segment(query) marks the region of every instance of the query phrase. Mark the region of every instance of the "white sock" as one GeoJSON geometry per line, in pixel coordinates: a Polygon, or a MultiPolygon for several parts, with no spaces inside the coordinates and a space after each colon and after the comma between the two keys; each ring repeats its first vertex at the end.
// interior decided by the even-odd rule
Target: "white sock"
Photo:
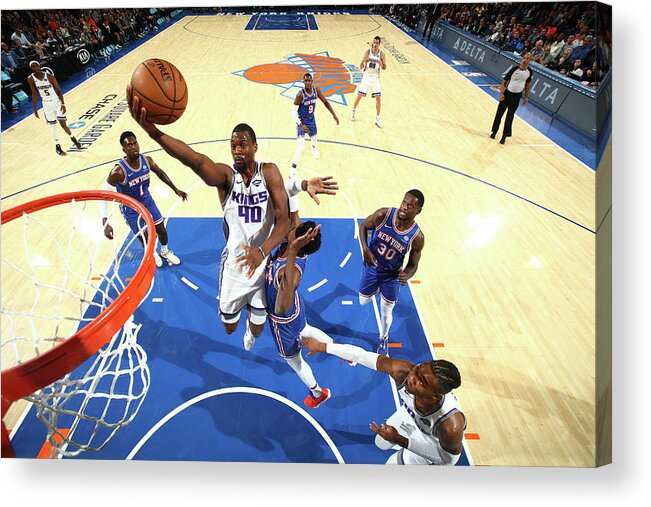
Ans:
{"type": "Polygon", "coordinates": [[[380,337],[387,337],[391,325],[393,320],[392,313],[396,303],[389,303],[381,297],[380,299],[381,303],[380,310],[380,337]]]}
{"type": "Polygon", "coordinates": [[[290,358],[284,358],[288,364],[296,373],[301,380],[310,390],[313,396],[316,398],[320,397],[322,393],[322,389],[318,384],[313,374],[311,367],[304,361],[300,352],[297,356],[290,358]]]}
{"type": "Polygon", "coordinates": [[[294,154],[293,163],[297,165],[304,147],[305,141],[305,136],[301,136],[297,138],[297,146],[294,154]]]}
{"type": "Polygon", "coordinates": [[[52,133],[55,144],[59,144],[58,131],[56,123],[52,123],[54,124],[51,124],[52,133]]]}
{"type": "Polygon", "coordinates": [[[311,140],[311,144],[312,148],[316,149],[317,141],[317,137],[315,136],[310,139],[311,140]]]}
{"type": "Polygon", "coordinates": [[[319,329],[309,325],[310,324],[306,324],[306,325],[300,333],[300,337],[307,337],[312,338],[322,343],[333,343],[333,339],[326,334],[326,333],[319,329]]]}
{"type": "Polygon", "coordinates": [[[168,251],[168,245],[165,245],[161,244],[160,247],[160,253],[162,254],[166,254],[168,251]]]}

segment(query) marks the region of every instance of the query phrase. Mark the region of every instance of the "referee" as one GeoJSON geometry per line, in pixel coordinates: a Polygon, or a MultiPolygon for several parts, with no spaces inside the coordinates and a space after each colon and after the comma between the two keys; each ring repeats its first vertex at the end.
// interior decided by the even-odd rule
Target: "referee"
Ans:
{"type": "Polygon", "coordinates": [[[532,57],[532,53],[525,53],[519,65],[514,66],[508,70],[503,79],[500,91],[499,102],[490,137],[494,139],[499,129],[502,117],[505,111],[508,111],[506,117],[500,144],[504,144],[507,137],[512,136],[512,124],[515,113],[519,105],[521,95],[524,89],[524,94],[523,105],[527,105],[531,85],[532,73],[528,66],[532,57]]]}

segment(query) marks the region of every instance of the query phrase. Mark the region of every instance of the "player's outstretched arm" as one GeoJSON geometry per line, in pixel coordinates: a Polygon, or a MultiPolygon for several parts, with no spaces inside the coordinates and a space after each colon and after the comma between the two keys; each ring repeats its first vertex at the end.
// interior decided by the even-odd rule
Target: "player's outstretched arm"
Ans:
{"type": "Polygon", "coordinates": [[[351,362],[360,364],[368,368],[376,370],[387,374],[399,383],[403,382],[407,375],[415,365],[408,361],[397,359],[371,352],[350,344],[330,343],[320,342],[312,338],[304,337],[300,340],[302,348],[308,350],[307,356],[313,355],[317,353],[327,353],[351,362]]]}
{"type": "Polygon", "coordinates": [[[416,273],[423,249],[425,244],[424,235],[420,230],[411,245],[409,259],[405,269],[400,271],[398,278],[399,283],[404,284],[416,273]]]}
{"type": "Polygon", "coordinates": [[[155,163],[151,157],[145,156],[151,169],[158,177],[174,191],[176,195],[184,201],[186,201],[188,197],[187,193],[177,188],[175,185],[163,169],[162,169],[155,163]]]}
{"type": "Polygon", "coordinates": [[[208,186],[225,187],[230,180],[231,170],[227,165],[214,162],[204,155],[195,151],[183,141],[174,138],[160,131],[156,125],[146,119],[146,109],[141,106],[139,97],[133,95],[131,85],[127,85],[127,99],[131,115],[149,136],[154,140],[170,155],[194,171],[208,186]]]}
{"type": "Polygon", "coordinates": [[[279,285],[278,296],[275,303],[274,312],[278,315],[284,316],[291,309],[294,298],[294,294],[301,280],[301,273],[295,263],[298,252],[314,238],[318,233],[320,229],[320,224],[314,228],[311,228],[303,235],[294,239],[287,247],[287,258],[285,268],[283,269],[279,285]]]}

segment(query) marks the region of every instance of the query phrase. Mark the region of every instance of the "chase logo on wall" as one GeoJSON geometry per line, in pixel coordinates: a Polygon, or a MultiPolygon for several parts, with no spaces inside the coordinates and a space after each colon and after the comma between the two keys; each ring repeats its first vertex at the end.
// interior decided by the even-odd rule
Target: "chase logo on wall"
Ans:
{"type": "Polygon", "coordinates": [[[90,61],[91,56],[88,50],[84,49],[80,49],[77,53],[77,57],[80,62],[84,65],[90,61]]]}
{"type": "Polygon", "coordinates": [[[313,75],[313,84],[319,88],[323,94],[331,102],[347,106],[345,95],[354,92],[357,84],[361,81],[362,73],[356,65],[347,64],[341,59],[329,56],[328,51],[315,54],[306,54],[298,53],[288,56],[280,62],[262,64],[233,73],[255,83],[270,84],[282,88],[281,95],[293,100],[297,92],[303,88],[303,76],[307,71],[313,75]]]}

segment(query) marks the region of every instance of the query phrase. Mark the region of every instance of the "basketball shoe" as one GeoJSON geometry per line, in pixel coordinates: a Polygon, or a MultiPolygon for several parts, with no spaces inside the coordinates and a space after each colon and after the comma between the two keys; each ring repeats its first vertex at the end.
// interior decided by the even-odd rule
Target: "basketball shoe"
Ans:
{"type": "Polygon", "coordinates": [[[313,155],[315,159],[320,159],[320,153],[316,146],[311,146],[311,150],[313,155]]]}
{"type": "Polygon", "coordinates": [[[162,260],[158,253],[155,250],[154,252],[154,258],[157,269],[158,268],[162,267],[162,260]]]}
{"type": "Polygon", "coordinates": [[[246,325],[246,331],[244,335],[243,340],[244,347],[246,351],[250,351],[253,347],[255,343],[256,338],[253,334],[250,329],[250,324],[248,319],[247,318],[246,325]]]}
{"type": "Polygon", "coordinates": [[[82,149],[82,146],[77,139],[73,136],[70,137],[70,138],[77,149],[82,149]]]}
{"type": "Polygon", "coordinates": [[[180,260],[171,250],[167,250],[166,252],[161,251],[159,256],[163,259],[165,259],[170,266],[175,265],[179,265],[181,261],[180,260]]]}
{"type": "Polygon", "coordinates": [[[380,336],[378,345],[377,350],[376,349],[377,354],[384,355],[384,356],[388,355],[388,336],[380,336]]]}
{"type": "Polygon", "coordinates": [[[376,126],[380,128],[383,126],[381,120],[379,116],[376,116],[375,123],[376,126]]]}
{"type": "Polygon", "coordinates": [[[331,397],[331,391],[327,388],[322,388],[322,392],[321,396],[317,398],[313,396],[311,392],[308,395],[304,400],[304,404],[309,408],[317,409],[317,408],[331,397]]]}
{"type": "Polygon", "coordinates": [[[351,121],[355,121],[355,109],[352,109],[351,112],[351,121]]]}
{"type": "Polygon", "coordinates": [[[60,144],[56,144],[55,149],[56,153],[59,155],[65,155],[65,153],[62,149],[60,144]]]}

